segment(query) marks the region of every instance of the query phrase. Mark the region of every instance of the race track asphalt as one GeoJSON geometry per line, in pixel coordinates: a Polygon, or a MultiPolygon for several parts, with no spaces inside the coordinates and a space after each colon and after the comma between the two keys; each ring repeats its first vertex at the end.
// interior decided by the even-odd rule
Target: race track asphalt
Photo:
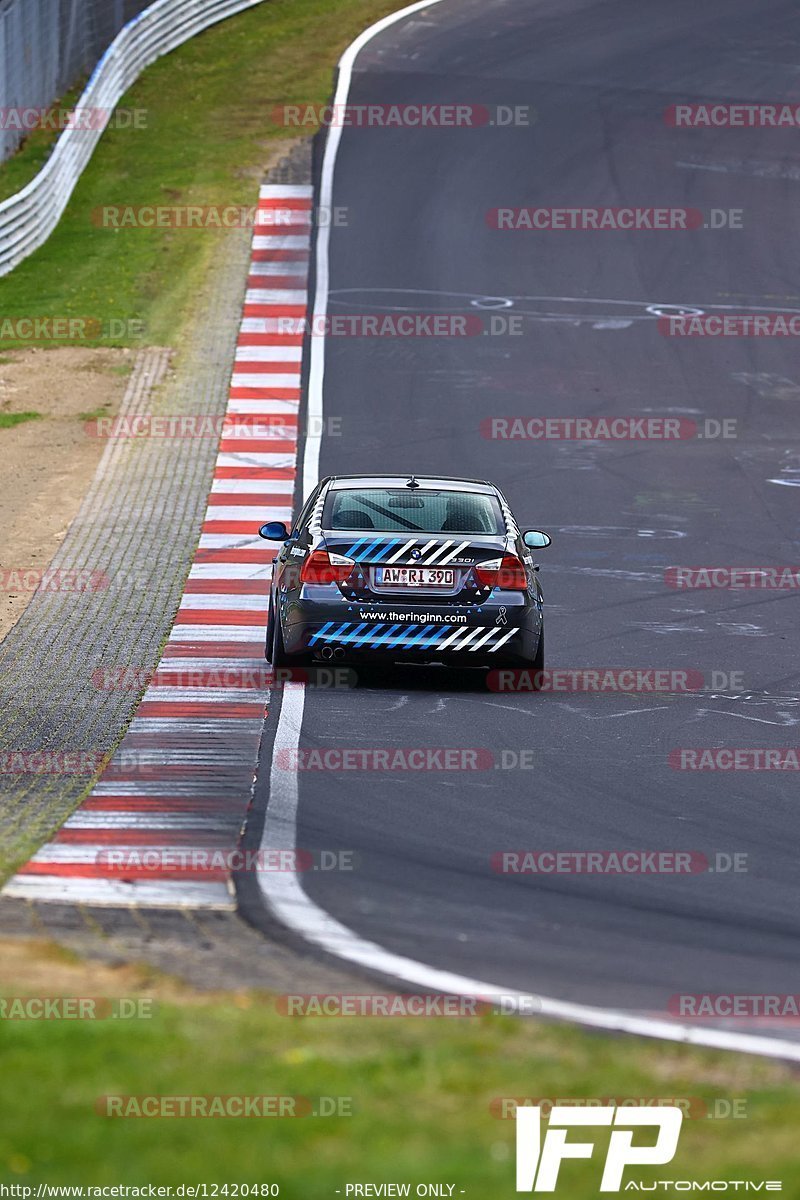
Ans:
{"type": "MultiPolygon", "coordinates": [[[[684,694],[492,694],[469,676],[402,667],[353,690],[307,692],[301,747],[486,747],[498,756],[532,750],[532,768],[457,772],[302,771],[299,775],[298,846],[355,851],[356,870],[309,874],[303,883],[314,902],[363,937],[415,960],[499,984],[588,1004],[664,1014],[675,994],[800,992],[800,888],[797,772],[675,771],[667,755],[679,747],[790,747],[798,744],[797,593],[790,590],[675,590],[664,583],[670,566],[773,566],[798,562],[798,359],[791,338],[673,338],[659,332],[658,306],[694,306],[708,313],[800,310],[796,226],[800,163],[792,129],[672,129],[663,114],[674,102],[798,100],[800,14],[789,0],[675,0],[447,0],[377,35],[356,60],[351,103],[459,103],[531,107],[531,123],[456,129],[345,128],[336,161],[333,199],[348,215],[330,234],[331,314],[406,311],[518,316],[520,332],[459,338],[328,338],[323,412],[338,423],[323,438],[319,473],[430,472],[492,479],[504,489],[521,524],[551,531],[555,544],[540,554],[549,668],[634,667],[702,671],[707,690],[684,694]],[[740,228],[624,232],[497,230],[486,219],[490,209],[533,205],[686,207],[739,212],[740,228]],[[642,415],[735,422],[733,437],[656,441],[501,440],[482,437],[481,423],[494,416],[610,417],[642,415]],[[490,867],[494,852],[514,850],[687,850],[740,856],[745,870],[671,874],[499,874],[490,867]],[[728,689],[711,672],[737,673],[728,689]]],[[[256,810],[268,802],[270,731],[264,738],[256,810]]]]}

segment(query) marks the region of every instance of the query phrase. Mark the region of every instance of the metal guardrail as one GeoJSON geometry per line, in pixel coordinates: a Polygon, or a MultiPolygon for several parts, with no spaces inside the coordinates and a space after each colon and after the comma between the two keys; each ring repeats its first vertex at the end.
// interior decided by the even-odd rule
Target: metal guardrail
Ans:
{"type": "MultiPolygon", "coordinates": [[[[212,24],[264,0],[157,0],[123,27],[98,62],[76,108],[101,110],[110,114],[126,91],[148,65],[212,24]]],[[[0,204],[0,276],[5,275],[46,241],[56,226],[83,171],[103,131],[103,127],[95,129],[68,128],[60,135],[46,164],[26,187],[0,204]]]]}

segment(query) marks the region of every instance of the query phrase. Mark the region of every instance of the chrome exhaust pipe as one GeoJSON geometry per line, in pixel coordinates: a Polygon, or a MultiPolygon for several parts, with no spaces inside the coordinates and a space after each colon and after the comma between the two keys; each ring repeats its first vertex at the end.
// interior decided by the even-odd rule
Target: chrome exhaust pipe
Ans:
{"type": "Polygon", "coordinates": [[[337,659],[342,659],[345,655],[345,651],[344,647],[340,646],[336,646],[334,650],[334,657],[337,659]]]}
{"type": "Polygon", "coordinates": [[[322,648],[321,652],[321,656],[323,659],[330,660],[333,656],[334,652],[332,646],[327,645],[322,648]]]}

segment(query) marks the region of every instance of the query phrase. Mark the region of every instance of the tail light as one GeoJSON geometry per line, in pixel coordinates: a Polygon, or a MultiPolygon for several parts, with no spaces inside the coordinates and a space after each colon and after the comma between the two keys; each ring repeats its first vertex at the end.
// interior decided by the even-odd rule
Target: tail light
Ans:
{"type": "Polygon", "coordinates": [[[516,555],[506,555],[500,558],[484,562],[475,566],[475,574],[482,585],[503,590],[527,590],[528,584],[526,573],[523,564],[516,555]]]}
{"type": "Polygon", "coordinates": [[[301,583],[316,584],[342,583],[347,581],[355,566],[354,560],[345,556],[334,553],[330,553],[325,549],[317,549],[308,556],[303,563],[300,576],[301,583]]]}

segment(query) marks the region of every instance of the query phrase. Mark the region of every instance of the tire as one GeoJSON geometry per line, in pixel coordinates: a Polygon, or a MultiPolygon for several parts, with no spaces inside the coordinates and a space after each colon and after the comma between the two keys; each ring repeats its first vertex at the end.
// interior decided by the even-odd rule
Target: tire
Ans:
{"type": "Polygon", "coordinates": [[[277,613],[273,613],[272,621],[273,635],[269,660],[274,670],[289,667],[304,667],[310,665],[312,658],[310,653],[289,654],[285,649],[281,623],[277,613]]]}
{"type": "MultiPolygon", "coordinates": [[[[532,677],[533,689],[527,687],[523,690],[527,692],[540,690],[537,677],[545,668],[544,624],[542,625],[536,653],[533,659],[526,662],[519,659],[514,662],[508,661],[505,669],[514,669],[523,672],[532,677]]],[[[488,678],[492,671],[491,667],[486,676],[488,685],[488,678]]]]}
{"type": "Polygon", "coordinates": [[[544,623],[542,624],[537,652],[531,665],[531,670],[535,673],[544,671],[545,667],[544,623]]]}
{"type": "Polygon", "coordinates": [[[268,617],[265,635],[265,649],[264,654],[266,661],[272,662],[275,617],[272,600],[271,598],[268,610],[268,617]]]}
{"type": "Polygon", "coordinates": [[[280,620],[276,613],[273,613],[272,624],[272,638],[270,660],[272,667],[276,669],[283,668],[289,664],[289,659],[285,650],[280,620]]]}

